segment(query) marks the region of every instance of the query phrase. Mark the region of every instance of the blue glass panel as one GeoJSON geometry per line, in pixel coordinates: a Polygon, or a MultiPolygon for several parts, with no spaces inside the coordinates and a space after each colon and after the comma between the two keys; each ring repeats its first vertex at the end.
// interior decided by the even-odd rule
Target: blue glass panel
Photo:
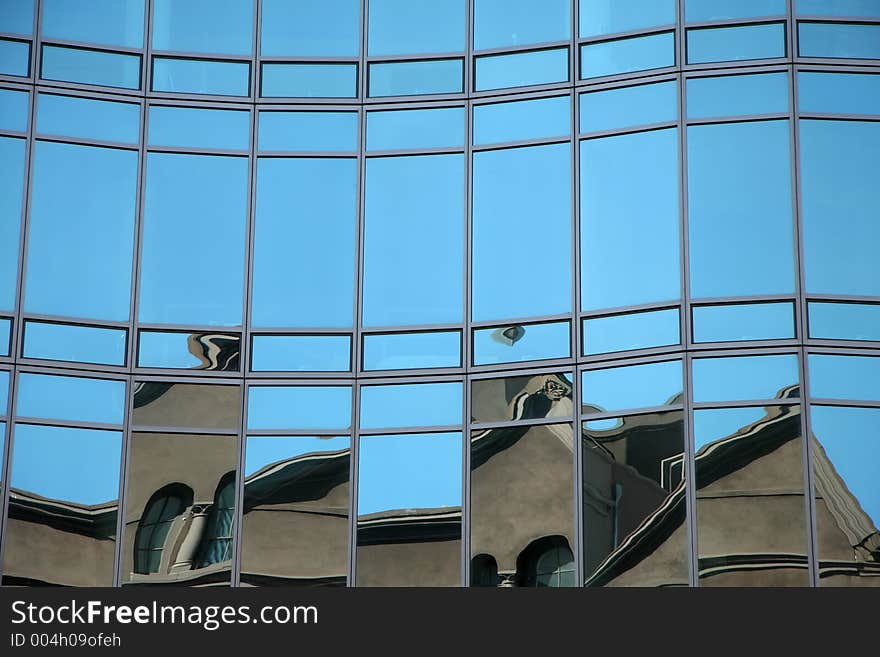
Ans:
{"type": "Polygon", "coordinates": [[[367,113],[367,150],[384,150],[453,147],[464,147],[465,116],[463,106],[450,108],[404,110],[396,111],[377,111],[367,113]]]}
{"type": "Polygon", "coordinates": [[[460,382],[412,384],[400,385],[375,385],[361,387],[360,427],[364,429],[399,427],[440,426],[460,424],[462,420],[463,387],[460,382]]]}
{"type": "Polygon", "coordinates": [[[261,111],[258,116],[258,149],[262,151],[291,151],[312,152],[321,151],[354,152],[358,151],[358,114],[354,112],[271,112],[261,111]]]}
{"type": "Polygon", "coordinates": [[[670,25],[676,23],[676,0],[580,0],[579,17],[579,34],[581,38],[593,37],[609,34],[631,31],[658,26],[670,25]]]}
{"type": "Polygon", "coordinates": [[[641,70],[675,66],[675,33],[669,32],[649,36],[630,38],[585,45],[581,47],[581,78],[599,77],[641,70]]]}
{"type": "Polygon", "coordinates": [[[250,111],[226,110],[186,107],[154,106],[149,107],[148,144],[152,146],[168,146],[241,150],[249,150],[250,111]]]}
{"type": "MultiPolygon", "coordinates": [[[[0,355],[7,356],[10,354],[11,346],[11,340],[12,320],[4,318],[0,320],[0,355]]],[[[0,410],[2,410],[2,406],[0,406],[0,410]]]]}
{"type": "Polygon", "coordinates": [[[873,357],[827,355],[821,354],[810,354],[808,358],[810,383],[810,395],[814,398],[853,400],[880,401],[880,358],[873,357]]]}
{"type": "Polygon", "coordinates": [[[461,367],[461,331],[442,331],[440,332],[423,332],[403,334],[369,334],[364,336],[364,345],[363,366],[364,370],[418,369],[461,367]]]}
{"type": "Polygon", "coordinates": [[[798,72],[799,112],[806,113],[875,114],[880,115],[880,75],[874,74],[834,73],[798,72]]]}
{"type": "Polygon", "coordinates": [[[581,94],[579,98],[580,104],[580,133],[595,132],[672,121],[676,121],[678,113],[677,83],[673,81],[634,86],[581,94]]]}
{"type": "Polygon", "coordinates": [[[346,429],[351,426],[352,414],[352,389],[348,386],[250,386],[248,396],[248,430],[273,429],[346,429]]]}
{"type": "Polygon", "coordinates": [[[487,321],[565,313],[571,311],[571,160],[569,143],[477,152],[473,157],[473,321],[487,321]],[[534,275],[520,275],[523,267],[534,275]]]}
{"type": "Polygon", "coordinates": [[[126,358],[126,330],[116,329],[27,321],[25,325],[23,354],[25,358],[79,362],[123,366],[126,358]]]}
{"type": "Polygon", "coordinates": [[[87,2],[72,2],[68,0],[42,0],[41,19],[41,30],[43,39],[55,39],[136,48],[140,49],[143,45],[145,0],[91,0],[87,2]]]}
{"type": "Polygon", "coordinates": [[[257,170],[252,309],[252,325],[259,327],[350,327],[353,321],[355,244],[357,216],[357,161],[353,158],[259,158],[257,170]]]}
{"type": "Polygon", "coordinates": [[[139,334],[137,364],[140,367],[178,369],[192,369],[218,371],[238,371],[240,355],[240,336],[234,333],[210,332],[175,332],[141,331],[139,334]]]}
{"type": "Polygon", "coordinates": [[[31,35],[33,31],[34,14],[35,0],[8,0],[0,4],[0,32],[20,34],[23,35],[31,35]]]}
{"type": "Polygon", "coordinates": [[[465,23],[466,5],[465,0],[369,0],[368,21],[368,56],[461,52],[465,49],[465,23]]]}
{"type": "Polygon", "coordinates": [[[351,355],[351,336],[342,335],[259,335],[253,337],[251,356],[251,370],[256,371],[349,371],[351,355]]]}
{"type": "Polygon", "coordinates": [[[687,63],[698,63],[784,57],[786,49],[784,23],[687,30],[687,63]]]}
{"type": "Polygon", "coordinates": [[[783,16],[787,13],[786,0],[737,0],[733,2],[720,2],[716,0],[685,0],[685,16],[687,22],[696,22],[769,16],[783,16]]]}
{"type": "Polygon", "coordinates": [[[374,97],[379,96],[437,94],[448,93],[461,93],[463,85],[463,60],[459,59],[396,62],[380,64],[369,64],[369,95],[374,97]]]}
{"type": "Polygon", "coordinates": [[[44,45],[42,49],[42,68],[41,77],[45,79],[67,81],[77,83],[133,89],[140,89],[141,56],[106,52],[83,49],[44,45]]]}
{"type": "Polygon", "coordinates": [[[693,360],[693,399],[695,403],[790,398],[799,396],[799,376],[798,357],[794,354],[720,358],[701,358],[693,360]]]}
{"type": "Polygon", "coordinates": [[[569,96],[480,105],[474,107],[474,145],[534,139],[547,137],[568,136],[571,131],[571,105],[569,96]]]}
{"type": "Polygon", "coordinates": [[[683,385],[682,362],[672,361],[606,369],[590,370],[582,373],[582,397],[584,414],[652,407],[670,404],[681,403],[683,385]]]}
{"type": "Polygon", "coordinates": [[[32,187],[24,309],[31,313],[121,321],[129,319],[130,293],[138,171],[138,155],[136,151],[93,147],[38,141],[34,146],[32,187]]]}
{"type": "Polygon", "coordinates": [[[0,170],[4,171],[0,178],[0,310],[12,311],[15,307],[17,293],[19,249],[24,182],[24,166],[27,141],[23,139],[0,137],[0,170]]]}
{"type": "Polygon", "coordinates": [[[880,24],[843,24],[799,23],[799,54],[804,57],[853,58],[880,59],[880,24]]]}
{"type": "Polygon", "coordinates": [[[474,0],[474,49],[479,50],[520,46],[568,40],[570,36],[571,9],[569,0],[474,0]]]}
{"type": "Polygon", "coordinates": [[[810,337],[824,339],[859,340],[880,341],[880,304],[828,303],[812,302],[808,304],[809,310],[809,329],[810,337]]]}
{"type": "Polygon", "coordinates": [[[26,42],[0,39],[0,74],[26,77],[28,76],[30,65],[30,45],[26,42]]]}
{"type": "Polygon", "coordinates": [[[237,55],[250,55],[252,50],[254,8],[252,0],[188,0],[184,3],[177,0],[153,0],[152,27],[152,49],[182,52],[219,53],[237,55]]]}
{"type": "Polygon", "coordinates": [[[360,0],[302,0],[294,3],[289,0],[262,0],[261,33],[260,51],[263,56],[322,56],[357,57],[359,53],[360,35],[360,0]]]}
{"type": "Polygon", "coordinates": [[[584,355],[591,355],[680,344],[680,321],[678,308],[657,311],[643,312],[587,319],[583,321],[584,341],[584,355]]]}
{"type": "Polygon", "coordinates": [[[261,95],[265,97],[332,97],[349,98],[357,96],[357,64],[274,64],[264,63],[261,69],[261,95]]]}
{"type": "Polygon", "coordinates": [[[791,302],[781,303],[737,304],[693,307],[693,330],[695,342],[716,342],[746,340],[764,340],[794,338],[794,309],[791,302]]]}
{"type": "Polygon", "coordinates": [[[111,102],[77,97],[53,95],[40,93],[37,100],[37,133],[67,136],[76,138],[95,139],[132,144],[138,144],[140,137],[140,106],[132,103],[111,102]]]}
{"type": "Polygon", "coordinates": [[[877,246],[880,242],[880,224],[877,220],[877,154],[880,150],[880,123],[848,121],[800,120],[800,143],[803,231],[806,289],[813,294],[880,295],[880,260],[877,256],[877,246]]]}
{"type": "Polygon", "coordinates": [[[10,375],[9,371],[0,370],[0,416],[6,416],[8,413],[8,394],[10,375]]]}
{"type": "Polygon", "coordinates": [[[342,437],[276,436],[248,436],[246,443],[245,466],[245,476],[250,477],[267,466],[278,464],[282,462],[289,463],[302,456],[309,455],[320,455],[325,456],[329,453],[345,453],[350,449],[350,437],[342,437]]]}
{"type": "Polygon", "coordinates": [[[16,416],[23,417],[114,424],[122,424],[124,415],[126,383],[120,380],[82,378],[76,377],[21,373],[18,379],[18,387],[16,393],[16,416]]]}
{"type": "Polygon", "coordinates": [[[248,158],[154,153],[149,153],[147,162],[140,288],[139,318],[142,322],[204,325],[240,325],[242,318],[245,237],[248,211],[248,158]]]}
{"type": "Polygon", "coordinates": [[[29,118],[29,96],[28,92],[8,89],[0,89],[0,129],[22,132],[27,130],[29,118]]]}
{"type": "Polygon", "coordinates": [[[153,61],[152,87],[154,91],[191,93],[196,94],[242,96],[249,96],[249,80],[250,64],[241,62],[233,62],[175,59],[155,57],[153,61]]]}
{"type": "Polygon", "coordinates": [[[516,325],[474,330],[473,357],[475,365],[483,365],[566,358],[571,356],[569,321],[540,324],[516,325]]]}
{"type": "Polygon", "coordinates": [[[390,326],[460,322],[463,316],[464,220],[464,159],[462,155],[451,154],[368,159],[366,167],[364,249],[363,318],[365,326],[390,326]]]}
{"type": "Polygon", "coordinates": [[[543,50],[505,55],[485,56],[476,59],[476,76],[475,87],[477,91],[483,90],[563,82],[568,80],[568,48],[562,49],[543,50]]]}
{"type": "Polygon", "coordinates": [[[798,15],[805,15],[869,17],[880,17],[880,8],[875,0],[795,0],[795,7],[798,15]]]}
{"type": "Polygon", "coordinates": [[[767,410],[761,407],[747,407],[743,408],[707,409],[694,411],[694,432],[695,450],[699,451],[705,446],[721,439],[729,437],[766,418],[767,410]]]}
{"type": "Polygon", "coordinates": [[[688,187],[691,273],[691,289],[694,297],[716,297],[786,293],[794,293],[794,272],[789,121],[760,121],[740,123],[688,127],[688,187]]]}
{"type": "Polygon", "coordinates": [[[702,118],[781,113],[788,113],[788,73],[769,73],[765,74],[695,78],[687,79],[687,106],[688,118],[702,118]]]}

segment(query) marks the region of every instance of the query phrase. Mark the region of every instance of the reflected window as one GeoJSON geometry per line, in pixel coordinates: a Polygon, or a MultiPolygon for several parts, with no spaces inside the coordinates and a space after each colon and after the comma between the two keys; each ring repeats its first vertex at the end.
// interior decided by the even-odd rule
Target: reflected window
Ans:
{"type": "Polygon", "coordinates": [[[520,555],[520,560],[524,562],[520,569],[525,575],[520,586],[531,587],[570,587],[575,585],[574,557],[572,551],[565,538],[558,536],[538,540],[527,548],[526,552],[520,555]]]}
{"type": "Polygon", "coordinates": [[[196,562],[196,568],[204,568],[214,564],[230,560],[232,555],[233,528],[235,503],[235,474],[231,472],[225,475],[218,486],[207,520],[207,525],[198,556],[196,562]]]}
{"type": "Polygon", "coordinates": [[[166,539],[173,522],[193,505],[193,490],[184,484],[170,484],[155,493],[146,505],[144,513],[138,525],[135,538],[134,572],[144,574],[155,573],[159,571],[166,539]]]}

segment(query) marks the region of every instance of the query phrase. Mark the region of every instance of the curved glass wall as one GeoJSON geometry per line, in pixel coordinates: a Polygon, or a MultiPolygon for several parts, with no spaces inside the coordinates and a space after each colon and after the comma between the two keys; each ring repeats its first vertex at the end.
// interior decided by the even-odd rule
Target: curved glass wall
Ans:
{"type": "Polygon", "coordinates": [[[182,584],[197,586],[877,586],[880,564],[877,468],[880,354],[880,197],[880,12],[876,2],[807,0],[433,0],[83,0],[20,0],[0,5],[0,516],[0,574],[3,584],[88,586],[182,584]]]}

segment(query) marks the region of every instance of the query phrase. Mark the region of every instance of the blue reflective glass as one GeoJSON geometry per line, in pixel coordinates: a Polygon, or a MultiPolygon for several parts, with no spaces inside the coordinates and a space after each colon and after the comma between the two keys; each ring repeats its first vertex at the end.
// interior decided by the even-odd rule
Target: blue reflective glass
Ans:
{"type": "Polygon", "coordinates": [[[304,0],[297,2],[286,0],[262,0],[261,15],[261,35],[260,48],[262,56],[340,56],[357,57],[359,53],[361,0],[304,0]]]}
{"type": "Polygon", "coordinates": [[[369,65],[369,96],[420,95],[451,93],[461,93],[463,86],[463,59],[448,59],[405,62],[397,62],[369,65]]]}
{"type": "Polygon", "coordinates": [[[675,66],[675,39],[673,31],[649,36],[629,38],[584,45],[580,49],[581,65],[581,78],[598,77],[649,69],[675,66]]]}
{"type": "Polygon", "coordinates": [[[373,158],[367,160],[366,171],[364,247],[363,320],[365,326],[388,326],[461,322],[463,315],[464,223],[464,159],[461,154],[373,158]]]}
{"type": "Polygon", "coordinates": [[[4,171],[0,178],[0,310],[13,310],[16,305],[18,274],[19,247],[21,226],[24,183],[24,167],[26,148],[26,140],[17,138],[0,137],[0,170],[4,171]]]}
{"type": "Polygon", "coordinates": [[[583,321],[584,343],[584,355],[593,355],[621,351],[642,349],[672,345],[678,345],[680,341],[680,321],[678,308],[657,311],[643,312],[587,319],[583,321]]]}
{"type": "Polygon", "coordinates": [[[13,321],[9,319],[4,318],[0,320],[0,355],[7,356],[10,354],[12,322],[13,321]]]}
{"type": "Polygon", "coordinates": [[[764,340],[794,338],[794,309],[791,302],[782,303],[736,304],[709,306],[698,306],[693,308],[693,333],[695,342],[716,342],[746,340],[764,340]]]}
{"type": "Polygon", "coordinates": [[[138,144],[140,136],[140,106],[132,103],[111,102],[78,97],[54,95],[42,93],[37,97],[37,115],[36,124],[38,133],[89,139],[96,139],[129,144],[138,144]]]}
{"type": "Polygon", "coordinates": [[[141,269],[139,318],[141,322],[205,325],[239,325],[242,320],[242,304],[244,273],[244,248],[248,209],[248,158],[155,153],[150,153],[147,158],[141,269]]]}
{"type": "Polygon", "coordinates": [[[276,64],[264,63],[261,68],[261,95],[265,97],[334,97],[349,98],[357,96],[357,64],[276,64]]]}
{"type": "Polygon", "coordinates": [[[175,332],[141,331],[138,337],[138,348],[137,363],[138,367],[181,369],[192,369],[222,371],[239,371],[240,336],[236,334],[228,334],[213,332],[175,332]]]}
{"type": "Polygon", "coordinates": [[[258,150],[263,151],[288,151],[315,152],[319,151],[356,152],[358,148],[358,114],[354,112],[269,112],[263,111],[258,114],[258,150]]]}
{"type": "Polygon", "coordinates": [[[674,24],[676,20],[676,0],[580,0],[579,15],[579,34],[581,38],[594,37],[603,35],[637,30],[650,27],[674,24]]]}
{"type": "Polygon", "coordinates": [[[42,49],[42,64],[41,75],[42,79],[58,80],[86,84],[133,89],[140,89],[141,58],[137,55],[103,52],[92,50],[45,45],[42,49]]]}
{"type": "Polygon", "coordinates": [[[462,422],[462,401],[463,388],[460,382],[412,384],[398,385],[375,385],[361,387],[360,424],[361,429],[455,425],[462,422]]]}
{"type": "Polygon", "coordinates": [[[634,86],[581,94],[579,98],[580,106],[580,132],[585,133],[624,128],[665,122],[676,121],[678,112],[677,84],[673,81],[634,86]]]}
{"type": "Polygon", "coordinates": [[[764,74],[693,78],[687,80],[687,118],[702,118],[781,113],[788,113],[788,73],[769,73],[764,74]]]}
{"type": "Polygon", "coordinates": [[[126,330],[61,324],[43,322],[27,321],[25,324],[23,354],[25,358],[79,362],[123,366],[126,358],[126,330]]]}
{"type": "Polygon", "coordinates": [[[880,224],[877,220],[877,154],[880,150],[880,122],[800,120],[800,148],[804,253],[806,289],[813,294],[880,295],[880,265],[876,245],[880,243],[880,224]]]}
{"type": "Polygon", "coordinates": [[[412,149],[448,147],[464,147],[465,112],[463,107],[367,112],[367,123],[366,147],[368,151],[377,150],[412,149]]]}
{"type": "Polygon", "coordinates": [[[248,430],[348,429],[351,425],[352,413],[352,388],[347,386],[250,386],[248,394],[248,430]]]}
{"type": "Polygon", "coordinates": [[[807,305],[809,309],[809,333],[811,338],[830,339],[880,341],[880,304],[831,303],[811,302],[807,305]]]}
{"type": "Polygon", "coordinates": [[[483,365],[566,358],[571,356],[569,321],[540,324],[516,325],[474,330],[473,355],[474,365],[483,365]]]}
{"type": "Polygon", "coordinates": [[[34,14],[35,0],[10,0],[0,3],[0,32],[27,35],[31,35],[33,31],[34,14]]]}
{"type": "Polygon", "coordinates": [[[250,63],[238,62],[175,59],[155,57],[153,61],[152,87],[154,91],[216,95],[245,96],[249,95],[249,83],[250,63]]]}
{"type": "Polygon", "coordinates": [[[474,49],[479,50],[520,46],[568,40],[570,36],[571,9],[569,0],[474,0],[474,49]]]}
{"type": "Polygon", "coordinates": [[[756,122],[695,126],[688,127],[688,185],[691,289],[694,297],[716,297],[786,293],[794,293],[794,272],[789,121],[760,121],[756,122]]]}
{"type": "Polygon", "coordinates": [[[41,31],[43,39],[54,39],[120,46],[140,49],[143,45],[145,4],[145,0],[91,0],[87,2],[72,2],[68,0],[42,0],[41,15],[41,31]]]}
{"type": "Polygon", "coordinates": [[[245,476],[250,477],[267,466],[277,465],[282,462],[290,463],[299,457],[307,455],[327,455],[327,453],[346,453],[350,448],[350,437],[342,437],[276,436],[248,436],[246,442],[245,465],[245,476]]]}
{"type": "Polygon", "coordinates": [[[476,74],[475,87],[477,91],[484,90],[563,82],[568,80],[568,48],[563,48],[502,55],[484,56],[476,59],[476,74]]]}
{"type": "Polygon", "coordinates": [[[798,357],[794,354],[719,358],[701,358],[693,360],[693,399],[695,403],[790,398],[799,396],[799,376],[798,357]]]}
{"type": "Polygon", "coordinates": [[[861,59],[880,59],[880,24],[840,24],[818,23],[798,23],[799,54],[804,57],[852,58],[861,59]]]}
{"type": "Polygon", "coordinates": [[[768,24],[687,30],[687,63],[699,63],[785,57],[786,52],[785,37],[785,28],[783,23],[768,24]]]}
{"type": "Polygon", "coordinates": [[[163,106],[153,105],[149,109],[148,144],[152,146],[167,146],[245,150],[249,149],[250,111],[163,106]]]}
{"type": "Polygon", "coordinates": [[[461,367],[461,331],[442,331],[395,334],[369,334],[364,336],[363,369],[368,370],[447,368],[461,367]]]}
{"type": "Polygon", "coordinates": [[[566,313],[571,311],[571,153],[569,143],[479,152],[473,154],[473,321],[489,321],[566,313]],[[516,285],[511,282],[511,270],[526,267],[536,275],[516,276],[516,285]],[[538,227],[535,222],[536,216],[542,218],[538,227]]]}
{"type": "Polygon", "coordinates": [[[26,42],[0,39],[0,74],[18,76],[24,77],[28,76],[30,67],[30,45],[26,42]]]}
{"type": "Polygon", "coordinates": [[[259,335],[253,337],[251,355],[251,370],[256,371],[350,371],[351,345],[351,337],[346,335],[259,335]]]}
{"type": "Polygon", "coordinates": [[[786,0],[737,0],[733,2],[720,2],[716,0],[685,0],[685,17],[687,22],[696,22],[757,17],[770,16],[783,16],[787,13],[786,0]]]}
{"type": "Polygon", "coordinates": [[[880,114],[880,75],[872,74],[798,72],[798,89],[799,111],[803,113],[813,112],[821,113],[862,114],[880,114]]]}
{"type": "Polygon", "coordinates": [[[571,104],[569,96],[480,105],[475,106],[473,110],[474,123],[473,127],[474,135],[473,140],[475,145],[563,136],[569,135],[571,130],[571,104]]]}
{"type": "Polygon", "coordinates": [[[810,354],[808,358],[809,370],[810,395],[814,398],[853,400],[880,401],[880,358],[872,357],[828,355],[822,354],[810,354]]]}
{"type": "Polygon", "coordinates": [[[8,89],[0,89],[0,129],[21,132],[27,131],[29,116],[29,96],[28,92],[8,89]]]}
{"type": "Polygon", "coordinates": [[[848,16],[859,17],[880,17],[880,7],[878,7],[877,0],[795,0],[795,7],[798,15],[839,16],[844,17],[848,16]]]}
{"type": "Polygon", "coordinates": [[[131,276],[138,175],[138,153],[134,151],[37,141],[34,148],[32,194],[29,225],[28,251],[24,301],[25,310],[32,313],[120,321],[129,319],[131,276]]]}
{"type": "Polygon", "coordinates": [[[218,53],[237,55],[250,55],[252,50],[254,9],[252,0],[188,0],[184,3],[177,0],[153,0],[152,25],[152,49],[182,52],[218,53]]]}
{"type": "Polygon", "coordinates": [[[126,383],[120,380],[81,378],[77,377],[21,373],[18,379],[18,385],[16,393],[16,413],[17,417],[39,418],[108,424],[122,424],[124,415],[126,383]]]}
{"type": "Polygon", "coordinates": [[[6,416],[8,413],[8,392],[10,376],[9,372],[4,370],[0,370],[0,416],[6,416]]]}
{"type": "Polygon", "coordinates": [[[680,295],[678,193],[678,142],[676,129],[666,129],[581,141],[581,310],[594,310],[678,299],[680,295]],[[625,268],[619,267],[619,247],[622,243],[627,245],[628,260],[625,268]]]}
{"type": "Polygon", "coordinates": [[[353,321],[357,208],[357,161],[353,158],[259,158],[257,166],[256,207],[255,216],[252,311],[251,323],[258,327],[350,327],[353,321]]]}
{"type": "Polygon", "coordinates": [[[582,375],[582,400],[585,414],[653,407],[671,404],[680,403],[683,389],[682,364],[680,360],[631,366],[584,371],[582,375]]]}
{"type": "Polygon", "coordinates": [[[373,56],[459,52],[465,50],[465,23],[466,5],[465,0],[369,0],[368,19],[368,55],[373,56]]]}
{"type": "Polygon", "coordinates": [[[698,451],[708,444],[744,431],[753,424],[766,419],[767,415],[767,409],[760,407],[746,407],[744,408],[709,409],[694,410],[694,434],[695,450],[698,451]]]}

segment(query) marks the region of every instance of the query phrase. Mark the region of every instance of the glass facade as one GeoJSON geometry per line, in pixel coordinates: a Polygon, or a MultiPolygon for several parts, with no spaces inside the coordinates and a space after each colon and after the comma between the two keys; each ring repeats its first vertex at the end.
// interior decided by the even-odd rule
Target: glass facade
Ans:
{"type": "Polygon", "coordinates": [[[132,586],[880,586],[880,195],[880,5],[866,0],[300,0],[82,0],[0,1],[0,575],[3,585],[132,586]]]}

